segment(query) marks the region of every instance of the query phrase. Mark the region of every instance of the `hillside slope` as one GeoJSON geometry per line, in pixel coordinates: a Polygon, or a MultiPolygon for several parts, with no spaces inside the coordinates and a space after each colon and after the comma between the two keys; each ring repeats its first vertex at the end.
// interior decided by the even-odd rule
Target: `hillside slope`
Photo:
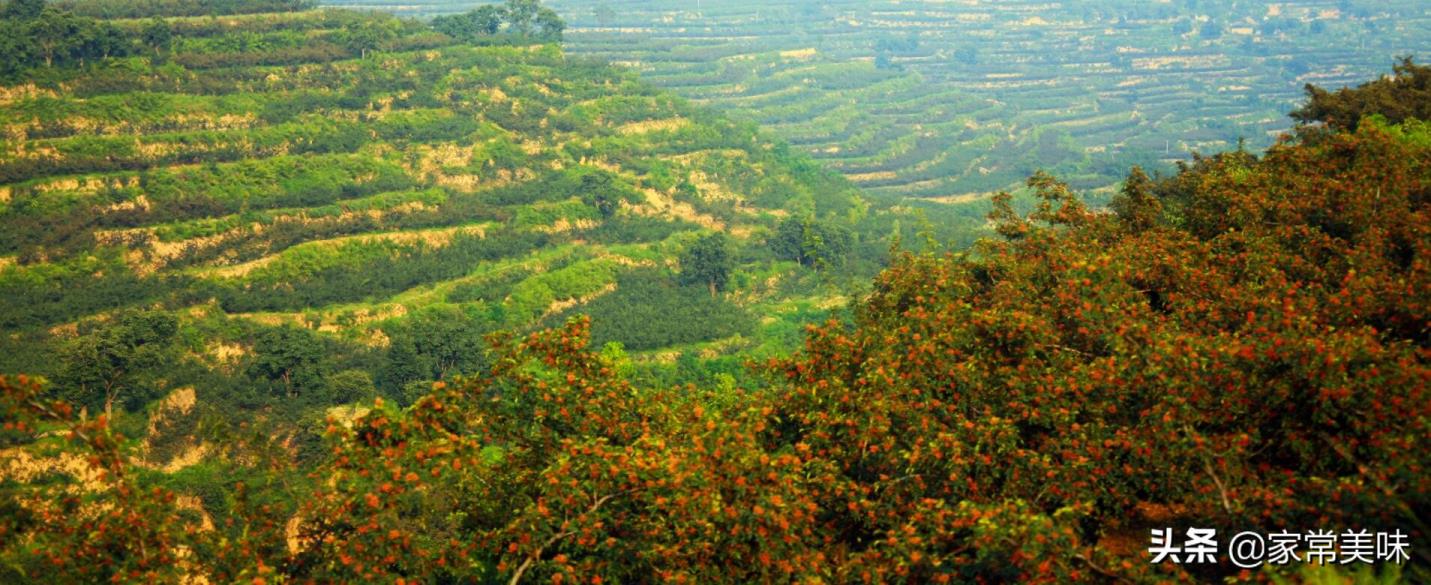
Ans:
{"type": "MultiPolygon", "coordinates": [[[[132,465],[104,419],[86,418],[26,377],[0,377],[0,446],[13,478],[0,486],[0,580],[76,582],[525,583],[1373,583],[1430,583],[1424,510],[1431,509],[1431,395],[1431,125],[1392,107],[1425,94],[1431,70],[1407,61],[1394,78],[1335,95],[1317,91],[1299,117],[1328,124],[1303,128],[1263,156],[1237,152],[1202,159],[1159,181],[1134,170],[1108,213],[1090,208],[1063,183],[1043,173],[1028,180],[1039,201],[1031,213],[1018,213],[1001,194],[992,217],[1001,238],[984,241],[976,254],[900,253],[850,319],[810,329],[802,352],[766,362],[767,388],[674,386],[632,380],[622,356],[592,346],[589,320],[522,335],[496,336],[488,375],[433,386],[408,408],[381,403],[329,417],[324,461],[295,469],[286,443],[235,433],[204,478],[190,470],[158,476],[132,465]],[[36,473],[34,461],[49,454],[53,472],[36,473]]],[[[175,394],[162,411],[183,411],[193,395],[175,394]]]]}
{"type": "MultiPolygon", "coordinates": [[[[554,0],[551,4],[571,22],[565,44],[572,54],[599,56],[641,71],[644,79],[696,101],[757,122],[846,175],[873,195],[943,199],[959,205],[1013,185],[1037,170],[1055,172],[1082,189],[1116,185],[1130,165],[1190,159],[1190,152],[1230,151],[1244,138],[1251,149],[1265,149],[1289,124],[1284,115],[1300,98],[1305,82],[1334,87],[1363,79],[1364,72],[1385,69],[1396,56],[1431,51],[1431,14],[1420,0],[1357,1],[1293,0],[1283,2],[1094,0],[904,1],[860,0],[764,2],[751,0],[614,2],[607,0],[554,0]]],[[[418,15],[467,9],[471,3],[451,0],[323,0],[327,4],[355,5],[418,15]]]]}
{"type": "Polygon", "coordinates": [[[655,375],[698,380],[720,370],[739,375],[741,356],[771,353],[797,342],[801,325],[827,314],[843,301],[824,284],[872,271],[888,244],[862,228],[878,224],[851,185],[754,131],[645,85],[621,70],[565,56],[554,46],[510,33],[462,43],[414,22],[339,9],[221,16],[105,21],[123,36],[119,59],[51,66],[39,60],[22,82],[0,90],[0,371],[43,373],[90,396],[82,402],[99,407],[94,387],[126,387],[131,410],[179,385],[197,384],[202,394],[250,393],[323,405],[378,393],[401,399],[404,387],[480,370],[484,333],[556,322],[575,312],[593,312],[599,342],[619,342],[655,375]],[[143,320],[134,314],[175,318],[176,333],[163,336],[164,359],[140,373],[107,363],[101,340],[143,320]],[[699,240],[724,246],[707,281],[686,278],[704,268],[680,262],[699,240]],[[821,241],[830,262],[807,262],[800,226],[836,236],[821,241]],[[782,223],[796,227],[793,253],[770,247],[782,223]],[[349,372],[344,390],[331,380],[337,372],[349,372]]]}

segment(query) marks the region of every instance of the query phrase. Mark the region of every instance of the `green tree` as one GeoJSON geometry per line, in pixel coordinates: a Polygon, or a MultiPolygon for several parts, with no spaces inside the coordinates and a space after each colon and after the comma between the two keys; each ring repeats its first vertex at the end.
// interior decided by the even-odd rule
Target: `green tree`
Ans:
{"type": "Polygon", "coordinates": [[[581,175],[579,191],[582,202],[596,209],[605,218],[609,218],[615,214],[621,202],[629,198],[611,174],[604,171],[596,171],[581,175]]]}
{"type": "Polygon", "coordinates": [[[53,67],[56,59],[67,59],[79,46],[79,36],[82,26],[81,21],[70,13],[47,7],[38,17],[27,22],[27,33],[42,57],[46,67],[53,67]]]}
{"type": "MultiPolygon", "coordinates": [[[[408,333],[408,327],[396,327],[392,330],[385,332],[390,340],[384,356],[384,361],[379,374],[379,381],[385,394],[401,399],[406,385],[415,381],[430,380],[431,367],[418,355],[414,340],[408,333]]],[[[404,406],[410,401],[401,401],[404,406]]]]}
{"type": "Polygon", "coordinates": [[[566,24],[556,12],[548,8],[541,8],[534,17],[534,23],[537,36],[543,40],[552,41],[561,41],[566,24]]]}
{"type": "Polygon", "coordinates": [[[788,218],[781,221],[775,232],[768,241],[769,247],[777,258],[795,261],[805,265],[805,232],[807,228],[808,222],[797,218],[788,218]]]}
{"type": "Polygon", "coordinates": [[[46,0],[9,0],[4,9],[0,14],[3,18],[13,20],[32,20],[40,17],[47,4],[46,0]]]}
{"type": "Polygon", "coordinates": [[[33,53],[33,47],[27,38],[26,27],[21,23],[8,20],[0,20],[0,79],[12,80],[30,67],[36,57],[33,53]]]}
{"type": "Polygon", "coordinates": [[[381,48],[397,36],[397,31],[394,27],[395,23],[387,20],[366,19],[359,22],[349,24],[345,29],[345,43],[349,50],[356,52],[363,58],[367,57],[370,52],[381,48]]]}
{"type": "Polygon", "coordinates": [[[541,9],[539,0],[507,0],[505,7],[505,18],[513,33],[521,35],[532,35],[534,22],[541,9]]]}
{"type": "Polygon", "coordinates": [[[829,221],[792,217],[782,221],[768,243],[772,251],[778,258],[795,261],[805,266],[819,268],[842,265],[853,246],[853,235],[849,229],[829,221]]]}
{"type": "Polygon", "coordinates": [[[1394,124],[1410,119],[1431,120],[1431,66],[1419,65],[1409,56],[1401,59],[1393,68],[1393,75],[1364,84],[1356,88],[1343,88],[1332,93],[1309,83],[1306,87],[1308,102],[1290,114],[1293,119],[1305,124],[1320,122],[1337,129],[1356,130],[1364,117],[1377,114],[1394,124]]]}
{"type": "Polygon", "coordinates": [[[432,392],[435,380],[413,380],[402,385],[397,394],[399,404],[405,407],[414,404],[432,392]]]}
{"type": "Polygon", "coordinates": [[[491,36],[499,32],[503,23],[504,11],[499,5],[485,5],[462,14],[440,16],[433,19],[431,25],[433,29],[459,40],[470,42],[474,41],[480,37],[491,36]]]}
{"type": "Polygon", "coordinates": [[[76,338],[63,347],[60,357],[60,373],[56,380],[62,395],[76,404],[92,408],[103,407],[106,413],[112,413],[114,404],[124,395],[126,407],[139,407],[155,394],[155,378],[158,372],[178,359],[175,338],[178,328],[178,320],[168,313],[127,311],[89,333],[76,338]]]}
{"type": "Polygon", "coordinates": [[[1110,207],[1118,216],[1125,227],[1130,231],[1139,232],[1152,228],[1159,223],[1163,207],[1154,194],[1155,185],[1141,167],[1135,166],[1131,170],[1122,187],[1119,195],[1110,202],[1110,207]]]}
{"type": "Polygon", "coordinates": [[[473,29],[476,33],[488,35],[494,35],[499,32],[503,23],[504,12],[501,7],[494,5],[484,5],[470,12],[473,29]]]}
{"type": "Polygon", "coordinates": [[[703,284],[707,286],[712,297],[717,296],[718,292],[724,290],[728,282],[733,265],[729,238],[724,232],[717,232],[700,238],[691,244],[680,256],[681,273],[680,278],[682,284],[703,284]]]}
{"type": "Polygon", "coordinates": [[[105,22],[94,22],[84,27],[81,32],[79,56],[83,59],[107,59],[128,54],[130,47],[130,40],[125,34],[112,24],[105,22]]]}
{"type": "Polygon", "coordinates": [[[311,389],[321,388],[327,369],[324,344],[311,331],[292,325],[268,329],[259,334],[253,345],[255,357],[249,368],[249,375],[259,379],[282,384],[283,396],[292,397],[299,396],[311,389]]]}
{"type": "Polygon", "coordinates": [[[431,366],[424,379],[445,380],[455,375],[479,371],[484,365],[483,355],[484,345],[481,323],[456,307],[427,307],[409,318],[406,323],[407,333],[412,339],[415,352],[423,360],[431,366]]]}
{"type": "Polygon", "coordinates": [[[331,404],[340,404],[371,400],[376,394],[375,387],[372,377],[368,372],[354,369],[338,372],[330,376],[325,380],[326,392],[326,403],[331,404]]]}
{"type": "Polygon", "coordinates": [[[476,373],[486,367],[483,336],[486,331],[483,320],[472,316],[456,306],[434,306],[421,309],[400,322],[388,327],[385,331],[390,340],[380,378],[385,391],[401,398],[403,388],[415,381],[449,380],[458,375],[476,373]]]}
{"type": "Polygon", "coordinates": [[[151,18],[141,32],[141,38],[143,43],[157,54],[167,50],[171,47],[174,36],[172,25],[165,20],[157,16],[151,18]]]}

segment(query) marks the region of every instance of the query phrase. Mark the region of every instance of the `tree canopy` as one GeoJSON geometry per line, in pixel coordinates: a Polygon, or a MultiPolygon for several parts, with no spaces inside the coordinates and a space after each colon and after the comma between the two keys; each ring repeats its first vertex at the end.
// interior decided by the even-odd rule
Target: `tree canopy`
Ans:
{"type": "Polygon", "coordinates": [[[1304,123],[1320,122],[1334,127],[1355,130],[1364,118],[1375,114],[1394,124],[1410,119],[1431,120],[1431,66],[1417,65],[1412,57],[1406,56],[1395,66],[1393,74],[1354,88],[1345,88],[1329,91],[1311,84],[1306,85],[1307,103],[1290,114],[1293,118],[1304,123]]]}
{"type": "Polygon", "coordinates": [[[158,370],[176,357],[175,336],[179,325],[173,316],[159,312],[124,312],[116,317],[113,323],[103,325],[88,333],[72,340],[64,347],[60,361],[64,364],[59,380],[69,391],[66,397],[74,404],[97,411],[101,408],[109,412],[117,400],[123,400],[131,406],[142,405],[155,398],[151,381],[159,374],[158,370]]]}
{"type": "Polygon", "coordinates": [[[793,217],[782,220],[768,242],[770,249],[778,258],[795,261],[804,266],[819,267],[837,266],[843,263],[853,244],[851,232],[846,228],[831,221],[793,217]]]}
{"type": "Polygon", "coordinates": [[[30,70],[78,65],[131,54],[137,51],[135,39],[120,32],[114,24],[82,16],[38,2],[20,0],[4,7],[5,17],[0,22],[0,81],[15,80],[23,73],[30,70]]]}
{"type": "MultiPolygon", "coordinates": [[[[0,50],[24,54],[3,108],[12,153],[0,158],[0,368],[51,375],[0,377],[0,582],[409,583],[1106,582],[1279,581],[1288,571],[1147,563],[1149,528],[1409,530],[1415,543],[1427,536],[1431,345],[1431,129],[1416,110],[1388,113],[1375,83],[1322,101],[1328,112],[1263,155],[1241,149],[1185,163],[1170,177],[1133,169],[1105,210],[1048,172],[1027,179],[1027,192],[994,196],[983,243],[960,253],[898,251],[870,286],[828,292],[845,269],[884,261],[870,218],[901,235],[896,217],[944,204],[908,200],[873,212],[848,184],[758,132],[645,86],[631,74],[530,43],[561,33],[554,11],[519,0],[424,25],[379,14],[329,11],[222,18],[157,18],[145,11],[119,24],[30,0],[7,5],[0,50]]],[[[1072,128],[1034,130],[1040,160],[1063,160],[1072,128]]],[[[191,6],[300,5],[283,0],[176,1],[191,6]]],[[[1414,546],[1409,580],[1427,581],[1425,548],[1414,546]]],[[[1421,96],[1411,82],[1382,89],[1398,101],[1421,96]]],[[[1421,75],[1408,59],[1397,78],[1421,75]]]]}
{"type": "MultiPolygon", "coordinates": [[[[50,482],[7,482],[0,531],[0,576],[23,577],[43,570],[57,580],[149,580],[201,575],[217,581],[426,582],[985,582],[1077,583],[1198,581],[1285,576],[1235,573],[1226,565],[1151,564],[1145,559],[1148,530],[1168,525],[1268,531],[1309,525],[1426,532],[1417,511],[1431,509],[1424,438],[1431,433],[1431,262],[1431,125],[1413,118],[1396,125],[1367,118],[1356,129],[1285,142],[1261,157],[1239,151],[1198,159],[1171,176],[1153,180],[1135,169],[1110,214],[1088,207],[1067,185],[1043,173],[1030,178],[1034,209],[1022,214],[1004,193],[989,216],[1000,235],[967,254],[900,253],[849,321],[810,328],[803,351],[762,364],[770,384],[760,389],[644,387],[626,378],[619,352],[592,351],[588,318],[526,335],[493,334],[485,373],[442,381],[404,410],[378,401],[360,416],[328,421],[328,459],[288,505],[262,504],[259,487],[239,489],[232,517],[210,531],[189,530],[169,490],[143,490],[104,419],[77,418],[71,405],[45,399],[35,380],[0,379],[5,443],[40,442],[42,428],[68,429],[65,447],[101,475],[79,501],[50,482]]],[[[262,341],[261,372],[293,389],[318,357],[294,332],[282,329],[262,341]]],[[[443,333],[445,316],[433,314],[415,334],[440,336],[452,343],[413,350],[441,361],[464,351],[466,334],[443,333]]],[[[364,395],[372,380],[344,372],[330,389],[364,395]]],[[[1426,549],[1413,548],[1412,579],[1425,578],[1426,549]]],[[[243,469],[264,469],[262,458],[234,458],[243,469]]],[[[711,235],[696,247],[720,245],[711,235]]]]}
{"type": "Polygon", "coordinates": [[[504,32],[521,37],[528,37],[545,41],[560,41],[567,25],[556,12],[540,5],[539,0],[507,0],[505,4],[487,4],[462,14],[438,16],[432,19],[431,26],[438,31],[460,40],[472,42],[504,32]]]}
{"type": "Polygon", "coordinates": [[[729,238],[724,233],[718,232],[702,237],[689,245],[680,257],[681,271],[681,280],[683,284],[697,284],[707,286],[713,298],[719,291],[725,290],[733,265],[731,255],[729,238]]]}

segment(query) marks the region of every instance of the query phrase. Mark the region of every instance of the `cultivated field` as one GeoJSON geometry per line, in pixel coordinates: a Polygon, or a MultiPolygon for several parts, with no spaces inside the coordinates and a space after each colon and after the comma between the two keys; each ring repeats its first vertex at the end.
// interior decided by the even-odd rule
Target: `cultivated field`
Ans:
{"type": "MultiPolygon", "coordinates": [[[[1131,164],[1149,165],[1237,147],[1240,138],[1254,150],[1266,147],[1291,124],[1284,114],[1302,98],[1304,83],[1336,87],[1389,70],[1395,56],[1431,50],[1431,10],[1420,0],[1358,1],[1298,0],[1274,3],[1225,1],[1044,1],[1026,0],[781,2],[657,0],[648,1],[566,0],[552,3],[572,24],[565,43],[570,52],[629,65],[655,84],[760,123],[840,171],[874,194],[966,199],[1019,182],[1036,169],[1049,169],[1083,187],[1104,187],[1119,180],[1131,164]]],[[[415,16],[464,10],[477,3],[441,1],[328,0],[332,3],[388,9],[415,16]]]]}

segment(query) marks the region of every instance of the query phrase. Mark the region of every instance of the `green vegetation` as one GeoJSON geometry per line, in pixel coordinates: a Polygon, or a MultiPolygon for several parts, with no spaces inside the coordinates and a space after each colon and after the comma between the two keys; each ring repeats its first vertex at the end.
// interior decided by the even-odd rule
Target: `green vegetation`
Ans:
{"type": "Polygon", "coordinates": [[[789,218],[781,222],[770,242],[772,251],[781,259],[795,261],[804,266],[824,267],[841,265],[850,251],[852,239],[848,229],[832,222],[818,221],[805,218],[789,218]]]}
{"type": "MultiPolygon", "coordinates": [[[[675,11],[618,50],[637,52],[662,84],[807,137],[794,147],[614,67],[562,52],[563,19],[533,0],[515,0],[425,22],[279,0],[104,0],[92,3],[9,0],[0,49],[18,57],[0,82],[0,582],[233,583],[1075,583],[1427,581],[1428,437],[1431,432],[1431,199],[1431,124],[1425,120],[1427,68],[1406,57],[1391,76],[1342,92],[1309,86],[1297,129],[1268,148],[1179,157],[1131,148],[1154,128],[1191,130],[1185,85],[1156,89],[1168,58],[1210,83],[1263,70],[1276,54],[1232,70],[1217,60],[1229,39],[1312,35],[1340,35],[1408,9],[1394,0],[1375,10],[1292,1],[1266,12],[1219,0],[1154,3],[1112,0],[1053,24],[1046,17],[1059,3],[757,5],[746,1],[675,11]],[[1216,527],[1219,534],[1309,529],[1399,531],[1410,537],[1410,564],[1300,566],[1148,563],[1150,528],[1216,527]],[[801,150],[818,142],[847,150],[816,152],[878,192],[870,197],[801,150]],[[953,36],[993,28],[1017,31],[984,44],[953,36]],[[1112,55],[1109,65],[1079,62],[1073,43],[1112,55]],[[1099,158],[1086,141],[1102,142],[1140,155],[1099,158]],[[1152,26],[1173,28],[1172,47],[1150,48],[1152,26]],[[1132,69],[1148,77],[1126,86],[1101,74],[1132,69]],[[1017,194],[965,192],[1000,187],[1027,170],[1017,194]],[[1053,46],[1051,72],[1026,55],[1053,46]]],[[[649,17],[662,3],[646,1],[622,16],[597,3],[578,46],[649,17]]],[[[1274,107],[1225,100],[1234,90],[1199,93],[1196,120],[1274,107]]]]}
{"type": "Polygon", "coordinates": [[[138,39],[127,38],[115,25],[81,17],[46,6],[45,0],[12,0],[0,9],[0,81],[12,82],[20,78],[21,74],[40,67],[49,68],[125,56],[138,51],[138,39]]]}
{"type": "MultiPolygon", "coordinates": [[[[1399,55],[1427,52],[1431,21],[1421,0],[1290,0],[1273,4],[1230,0],[985,1],[807,0],[774,3],[755,0],[617,2],[610,0],[552,0],[552,4],[571,24],[564,41],[569,53],[609,60],[639,71],[645,80],[739,118],[753,121],[844,174],[877,199],[925,198],[984,214],[992,192],[1019,187],[1024,178],[1043,169],[1082,189],[1100,189],[1105,197],[1132,165],[1160,173],[1198,153],[1228,151],[1242,143],[1258,152],[1291,126],[1284,114],[1296,105],[1307,82],[1331,88],[1360,81],[1399,55]]],[[[453,0],[326,0],[328,4],[381,8],[414,15],[448,14],[468,6],[453,0]]]]}
{"type": "Polygon", "coordinates": [[[727,288],[733,263],[731,256],[729,239],[724,233],[716,233],[704,237],[689,245],[680,258],[682,284],[705,284],[708,288],[711,296],[715,297],[727,288]]]}
{"type": "MultiPolygon", "coordinates": [[[[286,12],[308,9],[317,5],[313,0],[81,0],[56,0],[52,3],[62,9],[88,17],[133,19],[154,17],[209,16],[286,12]]],[[[22,3],[28,0],[13,0],[22,3]]]]}
{"type": "Polygon", "coordinates": [[[1309,98],[1307,105],[1292,112],[1291,117],[1304,122],[1322,122],[1332,127],[1355,130],[1365,117],[1380,116],[1383,120],[1396,124],[1412,119],[1431,120],[1431,67],[1416,65],[1412,57],[1406,57],[1394,69],[1394,75],[1377,80],[1356,89],[1344,88],[1335,92],[1329,92],[1312,85],[1306,86],[1309,98]]]}
{"type": "Polygon", "coordinates": [[[459,15],[440,16],[433,19],[431,25],[434,29],[458,40],[473,42],[495,37],[501,32],[520,37],[546,41],[560,41],[566,25],[554,10],[540,6],[536,0],[508,0],[504,6],[486,5],[459,15]]]}
{"type": "Polygon", "coordinates": [[[115,402],[122,399],[129,410],[137,410],[158,397],[151,394],[157,385],[153,377],[162,375],[162,368],[177,357],[175,339],[178,323],[173,316],[160,313],[126,312],[117,316],[113,325],[95,329],[69,341],[60,352],[59,359],[63,367],[55,379],[68,401],[77,405],[112,414],[115,402]]]}
{"type": "MultiPolygon", "coordinates": [[[[878,582],[909,583],[1422,582],[1428,578],[1420,512],[1431,506],[1424,438],[1431,429],[1428,347],[1431,235],[1431,125],[1414,117],[1394,126],[1375,113],[1352,130],[1309,128],[1260,157],[1242,151],[1200,159],[1157,181],[1135,171],[1108,214],[1090,208],[1065,184],[1044,173],[1027,180],[1037,203],[1023,214],[1001,193],[990,217],[1001,237],[982,242],[975,253],[901,253],[858,306],[856,319],[809,328],[803,351],[764,363],[767,386],[743,389],[721,372],[695,387],[632,382],[636,369],[619,343],[590,348],[599,339],[588,317],[525,335],[493,334],[484,375],[427,385],[401,410],[380,401],[360,413],[329,412],[323,458],[301,482],[285,447],[273,452],[243,435],[210,463],[154,477],[130,462],[106,419],[89,420],[27,378],[0,378],[1,440],[75,459],[102,473],[76,495],[64,481],[1,483],[0,531],[0,575],[13,582],[42,574],[57,581],[172,581],[196,577],[225,582],[878,582]],[[1294,562],[1244,570],[1227,563],[1149,563],[1146,535],[1171,524],[1267,534],[1294,526],[1402,534],[1410,539],[1398,562],[1375,550],[1379,564],[1294,562]],[[201,530],[180,492],[221,521],[201,530]]],[[[367,396],[374,382],[358,369],[311,377],[325,347],[294,327],[269,331],[254,369],[290,393],[322,384],[335,396],[367,396]]],[[[722,299],[697,282],[670,306],[641,302],[674,284],[657,269],[623,273],[617,293],[634,298],[591,311],[609,323],[696,321],[716,315],[722,299]]],[[[414,363],[447,372],[476,347],[460,313],[438,311],[410,318],[414,363]]],[[[162,342],[173,322],[124,319],[144,347],[162,342]]],[[[549,286],[599,270],[574,259],[549,286]]],[[[725,244],[700,235],[700,248],[725,244]]],[[[78,481],[80,470],[51,472],[78,481]]]]}
{"type": "Polygon", "coordinates": [[[658,272],[646,270],[626,273],[618,279],[616,291],[600,298],[579,310],[573,310],[557,316],[552,322],[559,323],[578,314],[589,315],[593,321],[592,340],[599,347],[614,342],[629,350],[639,351],[682,346],[728,338],[737,335],[750,336],[754,331],[754,322],[747,312],[726,299],[708,293],[708,281],[702,281],[686,286],[675,283],[658,272]]]}
{"type": "MultiPolygon", "coordinates": [[[[518,0],[427,23],[296,3],[261,2],[6,4],[18,27],[60,20],[114,33],[124,51],[18,65],[14,84],[0,88],[0,329],[0,371],[47,375],[73,404],[141,422],[155,400],[192,386],[204,414],[226,424],[267,424],[297,436],[307,458],[325,409],[376,395],[406,405],[430,383],[485,371],[485,335],[500,330],[526,331],[581,313],[596,313],[599,340],[623,344],[646,380],[700,382],[720,371],[750,381],[742,360],[795,347],[798,328],[824,315],[790,303],[838,305],[882,266],[904,210],[871,207],[848,182],[755,130],[644,84],[620,69],[566,56],[552,44],[564,26],[552,9],[518,0]],[[841,234],[841,264],[788,264],[775,242],[783,218],[795,214],[841,234]],[[173,323],[163,339],[137,334],[133,321],[173,323]],[[682,319],[653,328],[666,315],[682,319]]],[[[142,423],[128,423],[135,438],[146,432],[142,423]]]]}

